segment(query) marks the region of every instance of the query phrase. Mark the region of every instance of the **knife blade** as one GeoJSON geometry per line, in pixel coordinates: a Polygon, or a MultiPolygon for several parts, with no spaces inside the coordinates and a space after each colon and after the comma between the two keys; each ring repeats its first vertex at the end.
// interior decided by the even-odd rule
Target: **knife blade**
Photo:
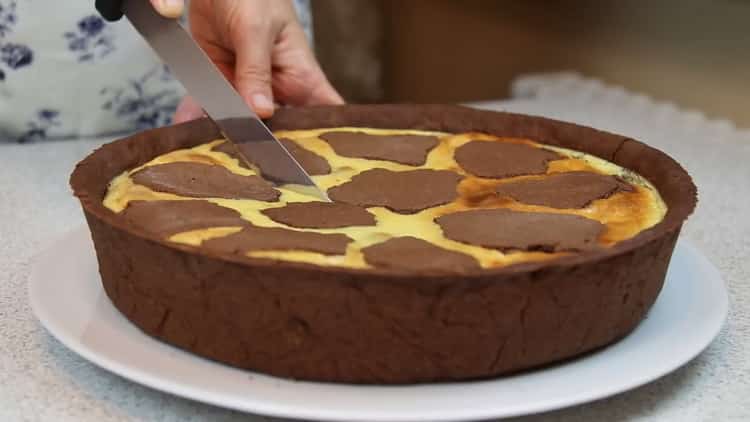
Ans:
{"type": "Polygon", "coordinates": [[[124,14],[157,54],[169,67],[171,71],[203,108],[206,113],[216,124],[227,140],[231,142],[245,163],[258,170],[265,179],[289,189],[330,202],[325,192],[318,187],[307,173],[244,100],[185,29],[176,20],[163,17],[145,0],[124,0],[121,7],[124,14]]]}

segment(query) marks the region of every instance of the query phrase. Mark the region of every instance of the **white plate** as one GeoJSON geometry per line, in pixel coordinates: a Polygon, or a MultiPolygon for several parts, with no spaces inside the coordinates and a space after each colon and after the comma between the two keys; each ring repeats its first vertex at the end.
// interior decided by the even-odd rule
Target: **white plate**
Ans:
{"type": "Polygon", "coordinates": [[[181,396],[225,407],[267,415],[297,418],[348,421],[445,421],[482,419],[536,413],[596,400],[645,384],[674,370],[698,355],[718,333],[727,313],[728,301],[724,284],[717,270],[701,253],[683,241],[678,244],[663,291],[647,317],[634,332],[621,341],[599,352],[562,364],[514,376],[487,381],[409,386],[354,386],[290,381],[240,370],[197,357],[152,339],[131,324],[112,306],[101,287],[95,256],[87,229],[82,227],[55,244],[39,256],[33,267],[29,289],[33,310],[46,328],[65,345],[93,363],[136,382],[181,396]]]}

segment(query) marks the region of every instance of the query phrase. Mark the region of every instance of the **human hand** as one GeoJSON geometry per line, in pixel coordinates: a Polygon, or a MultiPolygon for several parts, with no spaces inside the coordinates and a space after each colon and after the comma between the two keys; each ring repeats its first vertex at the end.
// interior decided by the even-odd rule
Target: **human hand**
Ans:
{"type": "MultiPolygon", "coordinates": [[[[344,101],[328,81],[316,60],[298,20],[291,0],[191,0],[190,5],[190,28],[195,39],[226,77],[232,82],[248,104],[262,117],[270,117],[274,110],[274,103],[293,105],[338,104],[344,101]]],[[[186,97],[179,106],[174,119],[177,124],[203,116],[203,111],[193,99],[186,97]]],[[[163,15],[172,17],[181,15],[184,8],[184,0],[150,0],[155,8],[163,15]]]]}
{"type": "Polygon", "coordinates": [[[150,0],[155,9],[162,15],[169,18],[176,18],[180,17],[183,13],[184,9],[184,0],[150,0]]]}

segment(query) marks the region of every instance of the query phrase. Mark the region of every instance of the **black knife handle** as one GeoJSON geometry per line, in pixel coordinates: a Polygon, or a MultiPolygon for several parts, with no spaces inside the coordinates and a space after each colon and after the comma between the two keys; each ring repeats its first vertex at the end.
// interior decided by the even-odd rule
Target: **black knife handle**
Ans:
{"type": "Polygon", "coordinates": [[[123,15],[122,8],[123,4],[123,0],[96,0],[95,3],[96,8],[102,16],[107,20],[111,22],[119,20],[123,15]]]}

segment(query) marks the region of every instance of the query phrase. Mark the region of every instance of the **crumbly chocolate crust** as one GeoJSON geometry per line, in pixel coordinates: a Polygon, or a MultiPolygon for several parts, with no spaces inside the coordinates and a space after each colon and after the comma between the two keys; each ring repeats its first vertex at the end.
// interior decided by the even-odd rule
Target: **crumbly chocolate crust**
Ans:
{"type": "Polygon", "coordinates": [[[237,233],[228,236],[211,239],[203,242],[201,247],[213,252],[237,254],[243,256],[253,250],[277,250],[298,249],[332,255],[339,255],[345,253],[347,244],[351,242],[350,238],[343,234],[325,234],[297,231],[281,228],[271,228],[250,226],[237,233]]]}
{"type": "Polygon", "coordinates": [[[273,220],[293,227],[304,228],[335,228],[357,226],[372,226],[376,224],[375,217],[363,207],[343,203],[327,202],[305,202],[301,203],[291,203],[279,208],[270,208],[261,212],[273,220]]]}
{"type": "Polygon", "coordinates": [[[178,233],[213,227],[223,227],[244,226],[248,224],[237,211],[208,202],[197,200],[165,200],[161,201],[133,201],[122,213],[122,218],[135,227],[167,237],[178,233]]]}
{"type": "Polygon", "coordinates": [[[355,176],[348,182],[328,190],[329,197],[335,201],[364,207],[383,206],[400,213],[412,213],[453,201],[458,195],[456,189],[462,177],[458,174],[451,171],[424,169],[397,172],[383,169],[371,169],[363,172],[355,176]]]}
{"type": "Polygon", "coordinates": [[[508,196],[522,203],[564,209],[583,208],[598,199],[604,199],[616,193],[632,191],[632,186],[614,176],[604,175],[588,172],[567,172],[565,173],[553,174],[541,179],[533,179],[501,184],[495,187],[496,194],[508,196]]]}
{"type": "Polygon", "coordinates": [[[329,106],[280,110],[270,122],[273,129],[304,129],[351,126],[382,128],[407,128],[454,132],[478,131],[531,140],[586,152],[639,173],[654,184],[670,209],[658,225],[614,246],[545,261],[457,274],[378,267],[360,270],[254,258],[171,243],[119,217],[101,204],[110,179],[167,151],[194,146],[220,137],[211,123],[205,120],[142,133],[104,146],[77,165],[70,182],[85,212],[95,246],[104,288],[114,305],[133,323],[152,336],[202,356],[242,368],[295,379],[360,383],[409,383],[461,380],[492,377],[567,359],[604,346],[628,334],[643,317],[659,293],[681,225],[696,205],[696,189],[686,172],[670,157],[637,141],[585,127],[542,118],[448,106],[329,106]]]}
{"type": "Polygon", "coordinates": [[[547,170],[548,162],[562,157],[555,152],[523,144],[471,141],[460,147],[456,150],[455,157],[456,161],[463,169],[476,176],[491,178],[503,178],[523,175],[544,174],[547,170]]]}
{"type": "Polygon", "coordinates": [[[361,249],[365,260],[374,266],[406,269],[414,271],[437,270],[456,271],[456,267],[464,271],[480,269],[479,263],[472,257],[463,253],[447,250],[421,239],[407,236],[392,238],[384,242],[361,249]]]}
{"type": "Polygon", "coordinates": [[[189,197],[202,198],[251,199],[270,201],[275,201],[280,196],[280,192],[273,188],[272,184],[258,176],[242,176],[234,174],[222,166],[187,162],[173,162],[175,163],[161,164],[147,167],[134,173],[132,177],[135,183],[149,187],[155,191],[175,194],[189,197]]]}
{"type": "Polygon", "coordinates": [[[347,132],[337,131],[322,134],[320,138],[325,140],[339,155],[350,157],[385,160],[411,165],[421,165],[425,163],[428,152],[438,144],[437,138],[433,136],[411,135],[375,135],[359,132],[347,132]]]}
{"type": "Polygon", "coordinates": [[[522,212],[505,209],[475,209],[441,216],[436,221],[441,227],[447,238],[461,242],[503,250],[539,251],[556,252],[589,250],[597,247],[597,239],[606,226],[598,221],[575,215],[526,212],[522,212]]]}
{"type": "MultiPolygon", "coordinates": [[[[279,140],[282,144],[297,161],[306,171],[310,175],[318,175],[329,174],[331,170],[330,166],[324,158],[308,150],[301,147],[295,142],[289,139],[281,138],[279,140]]],[[[241,167],[248,168],[247,164],[241,159],[234,146],[228,142],[224,142],[213,148],[213,150],[224,153],[238,160],[241,167]]]]}

